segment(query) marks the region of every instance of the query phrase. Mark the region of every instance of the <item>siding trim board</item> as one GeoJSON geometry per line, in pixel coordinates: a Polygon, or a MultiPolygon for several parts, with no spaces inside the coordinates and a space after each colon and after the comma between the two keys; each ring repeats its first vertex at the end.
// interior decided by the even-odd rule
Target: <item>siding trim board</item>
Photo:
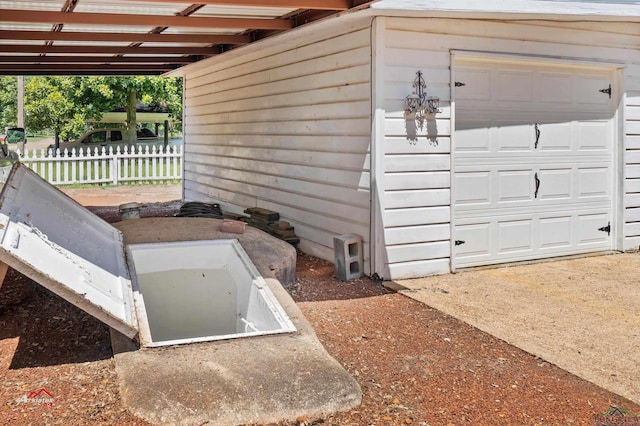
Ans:
{"type": "Polygon", "coordinates": [[[386,143],[385,118],[386,111],[385,88],[386,79],[385,67],[387,51],[384,40],[386,21],[386,17],[375,17],[371,24],[372,54],[371,77],[372,81],[371,102],[372,109],[371,144],[372,161],[371,166],[371,196],[370,215],[371,219],[370,240],[372,244],[370,256],[371,260],[371,268],[368,272],[378,278],[385,278],[389,276],[387,272],[388,264],[388,255],[384,236],[386,215],[385,194],[386,189],[384,167],[386,143]]]}

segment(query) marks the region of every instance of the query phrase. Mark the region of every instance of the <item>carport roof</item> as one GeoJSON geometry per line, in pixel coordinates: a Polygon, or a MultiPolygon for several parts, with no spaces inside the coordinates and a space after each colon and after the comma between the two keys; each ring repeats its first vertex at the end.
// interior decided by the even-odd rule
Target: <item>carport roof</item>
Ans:
{"type": "Polygon", "coordinates": [[[0,75],[152,75],[174,70],[179,67],[314,21],[350,10],[366,7],[373,1],[356,0],[200,0],[196,3],[192,0],[62,0],[8,1],[0,0],[0,75]]]}

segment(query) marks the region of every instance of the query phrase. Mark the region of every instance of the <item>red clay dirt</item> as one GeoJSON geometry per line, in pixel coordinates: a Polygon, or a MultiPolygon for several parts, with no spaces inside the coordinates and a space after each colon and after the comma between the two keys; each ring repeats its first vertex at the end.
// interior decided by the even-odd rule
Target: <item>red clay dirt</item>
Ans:
{"type": "MultiPolygon", "coordinates": [[[[326,348],[357,380],[363,391],[363,403],[349,412],[329,414],[319,419],[306,418],[303,412],[297,422],[284,422],[280,425],[566,425],[596,425],[596,417],[614,405],[640,415],[640,406],[566,372],[555,366],[423,304],[386,289],[378,282],[363,278],[345,283],[333,278],[333,264],[299,253],[296,284],[289,290],[326,348]]],[[[72,305],[43,289],[21,275],[10,271],[0,291],[0,411],[0,425],[146,425],[127,411],[120,399],[107,327],[72,305]],[[33,398],[42,388],[50,393],[52,402],[40,395],[33,398]]],[[[102,207],[101,215],[117,217],[117,205],[128,202],[168,201],[158,197],[149,199],[118,197],[114,200],[107,196],[102,203],[113,207],[102,207]]],[[[98,198],[91,195],[90,205],[97,206],[98,198]]],[[[80,198],[86,195],[76,192],[70,196],[80,198]]]]}

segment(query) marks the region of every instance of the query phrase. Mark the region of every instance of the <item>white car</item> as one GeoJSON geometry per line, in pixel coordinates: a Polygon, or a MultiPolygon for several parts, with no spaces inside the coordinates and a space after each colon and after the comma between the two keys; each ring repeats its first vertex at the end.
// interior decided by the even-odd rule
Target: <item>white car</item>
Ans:
{"type": "MultiPolygon", "coordinates": [[[[62,153],[65,149],[70,153],[74,148],[76,152],[93,153],[96,149],[101,150],[104,146],[108,151],[110,147],[115,151],[118,146],[121,151],[126,147],[130,149],[134,146],[138,147],[143,146],[153,146],[160,147],[164,145],[164,138],[158,136],[148,129],[137,130],[137,139],[133,144],[125,140],[125,130],[121,128],[103,128],[89,131],[79,138],[73,141],[66,142],[62,142],[58,145],[62,153]]],[[[55,149],[54,145],[50,145],[49,149],[55,149]]],[[[175,143],[170,144],[175,146],[175,143]]]]}

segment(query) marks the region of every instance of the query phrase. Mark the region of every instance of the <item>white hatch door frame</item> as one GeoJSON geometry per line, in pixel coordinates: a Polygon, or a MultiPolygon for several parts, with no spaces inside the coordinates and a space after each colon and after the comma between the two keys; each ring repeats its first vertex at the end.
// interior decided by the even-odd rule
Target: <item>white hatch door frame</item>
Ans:
{"type": "Polygon", "coordinates": [[[452,54],[452,88],[454,131],[452,153],[452,269],[522,261],[613,250],[617,247],[616,228],[620,179],[618,175],[618,145],[616,111],[616,67],[537,58],[458,52],[452,54]]]}
{"type": "Polygon", "coordinates": [[[0,260],[91,315],[130,338],[138,335],[138,324],[134,306],[132,286],[125,256],[123,238],[121,232],[82,206],[58,189],[47,182],[25,165],[19,162],[14,164],[0,195],[0,260]]]}

